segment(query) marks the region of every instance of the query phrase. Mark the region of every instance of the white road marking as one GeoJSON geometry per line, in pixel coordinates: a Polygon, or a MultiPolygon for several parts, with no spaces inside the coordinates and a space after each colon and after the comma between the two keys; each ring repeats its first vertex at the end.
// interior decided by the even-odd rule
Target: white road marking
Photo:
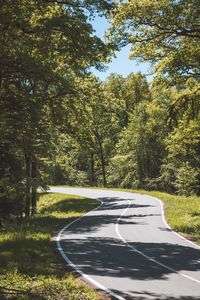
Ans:
{"type": "Polygon", "coordinates": [[[189,240],[183,236],[173,230],[167,222],[165,217],[164,208],[163,202],[159,199],[155,197],[149,196],[159,202],[161,207],[161,214],[162,220],[165,225],[168,229],[170,229],[171,232],[176,235],[180,238],[186,241],[190,244],[194,246],[199,249],[200,249],[200,246],[199,246],[193,242],[189,240]]]}
{"type": "MultiPolygon", "coordinates": [[[[200,283],[200,281],[192,277],[181,272],[177,271],[174,269],[162,263],[161,263],[155,259],[152,258],[141,251],[138,250],[126,241],[122,236],[119,231],[119,223],[121,219],[126,212],[130,207],[131,203],[131,200],[129,200],[129,203],[127,207],[123,212],[118,219],[116,224],[115,227],[116,232],[119,238],[131,249],[135,252],[146,258],[148,260],[157,264],[166,269],[170,270],[170,271],[178,274],[197,283],[200,283]]],[[[128,199],[124,198],[122,199],[126,200],[128,199]]],[[[163,222],[166,223],[167,226],[166,220],[165,222],[163,222]]]]}
{"type": "Polygon", "coordinates": [[[100,206],[90,211],[89,212],[70,223],[65,226],[58,234],[56,238],[57,249],[58,249],[60,253],[63,258],[67,263],[69,265],[86,280],[94,286],[98,288],[113,297],[114,297],[119,300],[126,300],[126,299],[116,294],[99,283],[95,280],[90,277],[80,270],[69,258],[65,253],[62,247],[60,242],[62,233],[73,224],[92,212],[93,211],[98,210],[104,203],[102,200],[98,199],[101,203],[100,206]]]}
{"type": "MultiPolygon", "coordinates": [[[[88,215],[93,211],[98,210],[104,203],[103,201],[97,198],[95,198],[101,202],[99,206],[82,216],[68,224],[59,232],[56,238],[57,248],[61,254],[64,260],[78,273],[87,281],[96,287],[113,297],[114,297],[119,300],[126,300],[126,299],[116,294],[102,285],[80,270],[69,258],[64,252],[60,242],[62,233],[69,227],[76,222],[88,215]]],[[[122,217],[126,212],[130,206],[131,205],[131,201],[129,199],[129,204],[127,207],[122,213],[118,219],[116,224],[115,225],[115,229],[118,236],[130,249],[146,258],[146,259],[155,263],[163,267],[164,268],[169,270],[195,282],[200,283],[200,281],[192,277],[177,271],[174,269],[166,265],[161,263],[138,250],[127,242],[122,236],[119,231],[119,223],[122,217]]],[[[161,206],[161,213],[162,219],[167,228],[168,228],[175,234],[197,247],[200,248],[200,247],[195,244],[192,242],[188,241],[188,240],[177,233],[173,231],[167,223],[164,214],[164,210],[162,201],[154,197],[151,198],[158,200],[161,206]]],[[[122,198],[126,200],[128,199],[124,198],[122,198]]]]}

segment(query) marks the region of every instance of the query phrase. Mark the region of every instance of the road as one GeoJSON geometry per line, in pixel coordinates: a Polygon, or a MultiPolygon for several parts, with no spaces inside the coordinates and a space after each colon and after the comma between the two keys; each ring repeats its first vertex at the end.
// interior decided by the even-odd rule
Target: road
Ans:
{"type": "Polygon", "coordinates": [[[68,225],[60,231],[57,237],[57,245],[59,250],[65,261],[69,264],[87,281],[98,289],[103,290],[118,300],[144,300],[148,299],[167,300],[195,300],[200,299],[200,247],[185,239],[170,229],[165,220],[161,201],[150,196],[126,192],[107,190],[102,190],[79,188],[61,188],[55,187],[50,190],[55,192],[79,195],[91,198],[97,198],[100,202],[98,208],[90,212],[83,217],[68,225]]]}

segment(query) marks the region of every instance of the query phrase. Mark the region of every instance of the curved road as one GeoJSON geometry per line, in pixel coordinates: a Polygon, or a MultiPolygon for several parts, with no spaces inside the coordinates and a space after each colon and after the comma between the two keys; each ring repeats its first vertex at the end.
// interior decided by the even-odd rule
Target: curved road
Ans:
{"type": "Polygon", "coordinates": [[[98,198],[101,206],[63,228],[57,237],[57,245],[59,250],[65,261],[69,264],[89,282],[95,286],[98,290],[103,290],[115,298],[113,299],[126,300],[134,299],[141,300],[151,299],[164,300],[195,300],[200,299],[200,247],[185,239],[174,232],[169,228],[164,218],[162,204],[159,200],[150,196],[120,191],[73,188],[50,188],[50,192],[55,192],[79,195],[91,198],[98,198]]]}

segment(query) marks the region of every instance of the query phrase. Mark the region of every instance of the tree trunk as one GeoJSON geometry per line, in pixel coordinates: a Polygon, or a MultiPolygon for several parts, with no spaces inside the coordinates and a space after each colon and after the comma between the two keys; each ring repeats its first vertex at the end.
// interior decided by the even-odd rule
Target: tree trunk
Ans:
{"type": "Polygon", "coordinates": [[[90,156],[90,184],[91,186],[95,185],[95,179],[94,164],[94,153],[91,153],[90,156]]]}
{"type": "Polygon", "coordinates": [[[26,171],[26,189],[25,206],[25,213],[26,217],[28,217],[30,216],[30,212],[31,196],[31,182],[30,184],[31,176],[31,156],[27,153],[25,153],[25,157],[26,171]]]}
{"type": "Polygon", "coordinates": [[[106,173],[105,159],[104,156],[103,148],[101,139],[98,133],[97,132],[96,136],[99,146],[99,156],[101,164],[102,174],[103,182],[103,186],[105,187],[107,186],[106,173]]]}
{"type": "Polygon", "coordinates": [[[37,161],[35,156],[32,161],[31,175],[32,183],[32,190],[31,207],[31,215],[33,216],[36,212],[37,193],[37,181],[36,183],[37,175],[37,161]]]}
{"type": "Polygon", "coordinates": [[[0,70],[0,93],[2,91],[3,85],[3,70],[0,70]]]}
{"type": "Polygon", "coordinates": [[[30,216],[31,195],[31,166],[32,160],[30,148],[28,139],[29,138],[25,137],[23,139],[24,150],[25,166],[26,179],[25,186],[25,216],[28,217],[30,216]]]}

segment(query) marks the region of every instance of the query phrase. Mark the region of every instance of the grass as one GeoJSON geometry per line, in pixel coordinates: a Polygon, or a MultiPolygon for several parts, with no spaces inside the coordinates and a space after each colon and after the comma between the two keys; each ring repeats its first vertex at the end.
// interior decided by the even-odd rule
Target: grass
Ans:
{"type": "MultiPolygon", "coordinates": [[[[195,196],[191,197],[181,196],[172,195],[167,193],[155,191],[137,190],[126,189],[116,188],[111,188],[109,189],[124,191],[133,192],[150,195],[154,197],[158,198],[163,201],[164,204],[165,214],[168,224],[175,230],[187,238],[195,242],[200,245],[200,197],[195,196]]],[[[106,189],[101,187],[95,187],[95,189],[106,189]]],[[[61,187],[67,187],[66,185],[61,187]]]]}
{"type": "Polygon", "coordinates": [[[76,282],[71,274],[66,270],[52,247],[51,237],[66,224],[97,206],[97,200],[85,199],[80,197],[49,193],[47,194],[40,194],[38,202],[38,213],[32,218],[28,220],[10,220],[4,223],[5,230],[0,232],[0,299],[46,300],[48,299],[55,300],[96,300],[100,298],[93,290],[82,284],[76,282]]]}

